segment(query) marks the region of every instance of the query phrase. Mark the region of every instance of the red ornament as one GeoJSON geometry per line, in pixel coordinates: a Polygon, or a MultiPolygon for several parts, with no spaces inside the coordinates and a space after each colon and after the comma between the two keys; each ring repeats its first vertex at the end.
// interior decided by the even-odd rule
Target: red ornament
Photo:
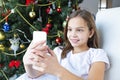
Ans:
{"type": "Polygon", "coordinates": [[[58,13],[62,13],[60,12],[62,11],[60,7],[58,7],[57,10],[58,13]]]}
{"type": "Polygon", "coordinates": [[[20,61],[18,60],[17,60],[15,62],[14,60],[14,65],[17,69],[20,65],[20,61]]]}
{"type": "Polygon", "coordinates": [[[11,62],[10,60],[9,67],[12,68],[14,67],[14,60],[12,60],[11,62]]]}
{"type": "Polygon", "coordinates": [[[49,6],[46,10],[47,14],[49,14],[50,10],[49,6]]]}
{"type": "Polygon", "coordinates": [[[20,61],[18,60],[12,60],[11,62],[10,60],[9,67],[12,68],[14,67],[17,68],[20,66],[20,61]]]}
{"type": "Polygon", "coordinates": [[[52,26],[52,24],[51,23],[48,23],[47,22],[46,27],[50,29],[52,26]]]}
{"type": "Polygon", "coordinates": [[[49,29],[50,28],[45,27],[47,28],[43,28],[42,31],[45,31],[48,35],[49,29]]]}
{"type": "Polygon", "coordinates": [[[52,12],[52,8],[48,7],[46,10],[47,14],[52,14],[53,10],[52,12]]]}
{"type": "Polygon", "coordinates": [[[28,5],[35,2],[35,0],[26,0],[26,5],[28,5]]]}
{"type": "Polygon", "coordinates": [[[56,41],[57,44],[60,44],[62,41],[63,40],[59,37],[57,37],[55,41],[56,41]]]}
{"type": "Polygon", "coordinates": [[[0,68],[4,67],[3,66],[3,64],[0,64],[0,68]]]}

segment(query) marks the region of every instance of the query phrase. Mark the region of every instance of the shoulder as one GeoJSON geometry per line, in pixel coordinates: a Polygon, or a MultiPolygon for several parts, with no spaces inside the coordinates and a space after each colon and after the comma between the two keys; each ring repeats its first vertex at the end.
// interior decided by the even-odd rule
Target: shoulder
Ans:
{"type": "Polygon", "coordinates": [[[96,52],[99,53],[105,53],[106,54],[105,50],[104,50],[100,48],[90,48],[90,50],[91,52],[96,53],[96,52]]]}
{"type": "Polygon", "coordinates": [[[99,58],[103,59],[108,57],[106,52],[105,51],[105,50],[98,48],[90,48],[89,52],[91,56],[92,59],[98,59],[96,58],[100,59],[99,58]]]}
{"type": "Polygon", "coordinates": [[[61,53],[63,49],[63,47],[61,46],[57,46],[59,47],[55,47],[53,51],[56,53],[61,53]]]}
{"type": "Polygon", "coordinates": [[[89,52],[91,56],[91,61],[92,63],[96,62],[100,62],[98,61],[103,62],[106,64],[106,68],[109,68],[110,65],[108,56],[105,50],[98,48],[91,48],[89,51],[89,52]]]}
{"type": "Polygon", "coordinates": [[[89,53],[94,57],[107,57],[107,54],[105,50],[98,48],[90,48],[89,53]]]}

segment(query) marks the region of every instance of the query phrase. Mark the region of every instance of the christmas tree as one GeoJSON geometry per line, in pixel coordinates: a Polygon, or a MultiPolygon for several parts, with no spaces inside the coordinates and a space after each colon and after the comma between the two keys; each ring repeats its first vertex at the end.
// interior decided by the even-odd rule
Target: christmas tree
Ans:
{"type": "Polygon", "coordinates": [[[47,43],[52,49],[57,46],[62,45],[64,45],[63,38],[63,30],[66,24],[66,20],[67,20],[70,13],[78,9],[79,9],[78,3],[79,4],[84,0],[0,0],[0,80],[7,80],[12,76],[16,74],[17,75],[23,74],[25,72],[24,69],[22,61],[22,58],[26,50],[32,39],[33,30],[34,31],[45,31],[47,34],[47,43]]]}

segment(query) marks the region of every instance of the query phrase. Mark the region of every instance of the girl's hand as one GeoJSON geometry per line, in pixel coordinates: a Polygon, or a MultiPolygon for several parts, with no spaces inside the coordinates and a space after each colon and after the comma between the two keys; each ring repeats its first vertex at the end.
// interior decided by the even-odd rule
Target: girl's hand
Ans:
{"type": "Polygon", "coordinates": [[[45,41],[40,41],[42,42],[38,42],[34,43],[36,42],[31,42],[31,43],[28,48],[24,56],[23,57],[23,61],[26,72],[27,73],[29,77],[34,78],[38,77],[44,74],[43,72],[36,70],[33,68],[35,62],[43,61],[41,60],[45,57],[43,57],[45,53],[47,53],[46,45],[45,47],[44,45],[45,41]]]}
{"type": "Polygon", "coordinates": [[[58,62],[57,58],[53,51],[49,48],[47,48],[48,52],[50,55],[46,54],[41,57],[45,57],[43,58],[42,59],[42,60],[38,62],[35,61],[34,64],[35,65],[37,66],[37,70],[42,71],[42,72],[51,74],[56,75],[56,70],[57,70],[61,67],[59,63],[58,62]]]}
{"type": "Polygon", "coordinates": [[[46,41],[41,41],[43,42],[35,43],[31,42],[31,43],[28,48],[24,56],[23,57],[23,61],[24,65],[32,65],[33,63],[33,59],[35,61],[36,59],[37,61],[39,58],[39,62],[42,58],[40,60],[39,57],[40,55],[41,56],[45,55],[43,54],[47,52],[48,51],[44,49],[46,49],[45,46],[43,46],[45,42],[46,41]],[[39,54],[39,55],[38,57],[38,55],[35,54],[39,54]]]}

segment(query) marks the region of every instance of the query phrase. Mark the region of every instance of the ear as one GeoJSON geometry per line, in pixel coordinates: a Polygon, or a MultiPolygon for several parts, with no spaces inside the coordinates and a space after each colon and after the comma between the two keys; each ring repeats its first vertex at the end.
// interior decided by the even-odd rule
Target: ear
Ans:
{"type": "Polygon", "coordinates": [[[92,28],[89,35],[89,39],[90,38],[93,36],[94,32],[94,30],[92,28]]]}

